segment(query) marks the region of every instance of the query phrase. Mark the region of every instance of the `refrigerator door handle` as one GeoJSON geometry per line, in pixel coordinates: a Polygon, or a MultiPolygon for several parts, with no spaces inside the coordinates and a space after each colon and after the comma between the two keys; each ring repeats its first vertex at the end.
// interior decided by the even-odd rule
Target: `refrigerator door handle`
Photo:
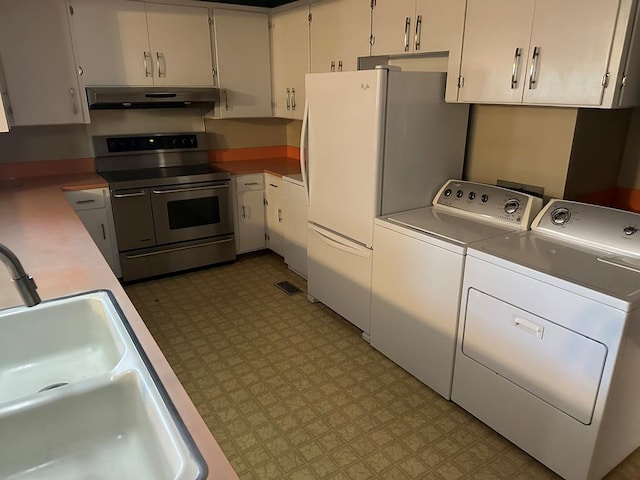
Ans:
{"type": "Polygon", "coordinates": [[[306,193],[307,205],[310,205],[310,200],[309,187],[307,175],[307,170],[308,160],[305,147],[307,139],[308,129],[309,101],[305,99],[305,105],[303,115],[300,143],[300,164],[303,184],[306,193]]]}
{"type": "Polygon", "coordinates": [[[369,258],[371,254],[369,250],[363,247],[359,248],[355,248],[321,232],[318,228],[312,225],[309,225],[309,229],[321,240],[327,244],[335,248],[347,253],[359,256],[365,258],[369,258]]]}

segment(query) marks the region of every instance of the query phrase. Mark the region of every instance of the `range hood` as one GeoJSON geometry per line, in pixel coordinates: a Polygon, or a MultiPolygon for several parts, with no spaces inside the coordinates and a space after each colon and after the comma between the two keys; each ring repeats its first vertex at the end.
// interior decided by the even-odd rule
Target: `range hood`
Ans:
{"type": "Polygon", "coordinates": [[[219,98],[219,92],[217,88],[200,88],[180,87],[176,88],[154,87],[90,87],[86,89],[89,109],[130,109],[153,108],[178,108],[201,107],[212,108],[219,98]]]}

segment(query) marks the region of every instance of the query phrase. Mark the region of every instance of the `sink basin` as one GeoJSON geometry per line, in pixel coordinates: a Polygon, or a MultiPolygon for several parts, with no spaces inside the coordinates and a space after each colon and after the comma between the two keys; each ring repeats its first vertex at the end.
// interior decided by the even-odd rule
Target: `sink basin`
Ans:
{"type": "Polygon", "coordinates": [[[113,369],[123,356],[125,349],[124,341],[113,326],[118,314],[113,307],[94,297],[76,296],[52,302],[47,302],[31,308],[23,307],[0,312],[0,403],[35,393],[44,389],[54,388],[109,372],[113,369]]]}
{"type": "Polygon", "coordinates": [[[0,478],[15,480],[101,480],[105,479],[201,480],[207,476],[207,466],[126,319],[110,291],[97,291],[45,302],[35,307],[0,310],[0,478]]]}
{"type": "MultiPolygon", "coordinates": [[[[133,373],[129,373],[108,384],[82,391],[77,391],[67,396],[0,417],[0,478],[40,480],[59,479],[92,479],[115,478],[124,480],[155,479],[160,480],[177,478],[190,465],[184,465],[170,443],[163,441],[164,435],[162,420],[158,414],[157,407],[143,397],[144,388],[133,373]]],[[[191,472],[191,478],[195,478],[195,473],[191,472]]]]}

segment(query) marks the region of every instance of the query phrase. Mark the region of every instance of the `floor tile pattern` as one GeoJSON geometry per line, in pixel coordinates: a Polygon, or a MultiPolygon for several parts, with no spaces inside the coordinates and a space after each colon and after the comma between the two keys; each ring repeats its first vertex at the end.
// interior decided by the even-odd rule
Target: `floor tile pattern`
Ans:
{"type": "MultiPolygon", "coordinates": [[[[406,479],[481,480],[506,479],[533,480],[559,477],[456,405],[439,396],[364,342],[357,329],[322,304],[310,304],[306,297],[306,282],[286,269],[281,258],[268,252],[239,257],[234,263],[129,285],[125,289],[241,479],[402,480],[406,479]],[[304,291],[290,297],[273,284],[287,280],[304,291]]],[[[606,478],[611,479],[640,479],[640,452],[636,451],[606,478]]]]}

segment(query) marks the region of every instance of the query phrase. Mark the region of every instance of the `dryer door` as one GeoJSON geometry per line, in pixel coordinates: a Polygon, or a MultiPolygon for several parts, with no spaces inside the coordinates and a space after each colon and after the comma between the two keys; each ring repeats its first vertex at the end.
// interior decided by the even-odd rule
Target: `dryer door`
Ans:
{"type": "Polygon", "coordinates": [[[584,424],[590,424],[607,353],[605,345],[474,289],[469,289],[462,347],[462,353],[584,424]]]}

